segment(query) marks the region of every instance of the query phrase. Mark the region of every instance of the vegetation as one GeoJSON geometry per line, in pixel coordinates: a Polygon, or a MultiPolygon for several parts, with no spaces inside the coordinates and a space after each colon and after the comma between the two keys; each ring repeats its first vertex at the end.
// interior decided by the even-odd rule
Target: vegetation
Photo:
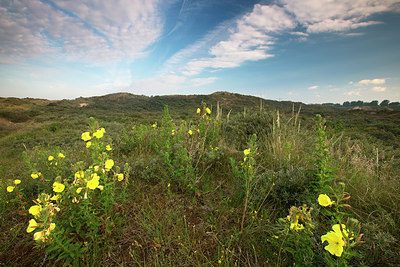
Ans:
{"type": "Polygon", "coordinates": [[[241,266],[298,265],[302,266],[395,265],[400,261],[400,247],[397,240],[400,235],[400,166],[399,162],[400,112],[377,105],[372,109],[362,110],[335,106],[266,101],[254,97],[225,93],[218,93],[207,96],[183,96],[149,97],[120,94],[83,99],[57,101],[5,98],[0,100],[0,263],[7,265],[48,265],[199,266],[241,266]]]}

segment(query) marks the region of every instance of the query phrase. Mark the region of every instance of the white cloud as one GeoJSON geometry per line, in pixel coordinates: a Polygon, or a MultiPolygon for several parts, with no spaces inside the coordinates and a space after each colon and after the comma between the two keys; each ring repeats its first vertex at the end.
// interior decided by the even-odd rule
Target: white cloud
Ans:
{"type": "Polygon", "coordinates": [[[187,63],[182,73],[185,75],[196,75],[208,68],[213,69],[232,68],[237,67],[247,61],[255,61],[264,59],[274,56],[267,52],[274,43],[274,39],[273,34],[288,29],[294,28],[296,25],[292,18],[281,8],[275,5],[269,6],[256,4],[251,12],[245,15],[241,18],[237,20],[234,27],[230,29],[231,33],[226,39],[219,42],[210,48],[207,56],[193,59],[187,63]]]}
{"type": "Polygon", "coordinates": [[[345,95],[352,96],[361,96],[361,94],[360,90],[352,90],[347,92],[346,91],[345,95]]]}
{"type": "Polygon", "coordinates": [[[304,37],[308,37],[310,35],[308,33],[300,32],[291,32],[292,35],[295,35],[304,37]]]}
{"type": "Polygon", "coordinates": [[[384,84],[386,83],[386,79],[365,79],[360,81],[356,84],[359,85],[377,85],[384,84]]]}
{"type": "Polygon", "coordinates": [[[319,88],[319,86],[316,85],[308,87],[308,90],[315,90],[319,88]]]}
{"type": "Polygon", "coordinates": [[[382,87],[376,86],[377,87],[373,87],[372,90],[376,92],[385,92],[387,88],[386,87],[382,87]]]}
{"type": "Polygon", "coordinates": [[[367,1],[363,0],[334,0],[304,0],[300,1],[296,0],[280,0],[280,1],[288,12],[292,13],[296,18],[296,20],[307,28],[307,32],[312,33],[339,31],[345,31],[378,23],[375,21],[368,21],[367,18],[373,14],[383,12],[394,10],[394,6],[400,2],[397,0],[371,0],[367,1]]]}
{"type": "Polygon", "coordinates": [[[70,56],[93,61],[105,61],[125,58],[132,59],[144,55],[143,50],[158,39],[161,33],[162,27],[158,7],[160,0],[138,0],[98,1],[94,0],[84,1],[73,1],[59,0],[52,3],[36,0],[17,0],[15,1],[1,1],[0,6],[0,56],[17,58],[34,57],[44,53],[60,51],[65,52],[70,56]]]}

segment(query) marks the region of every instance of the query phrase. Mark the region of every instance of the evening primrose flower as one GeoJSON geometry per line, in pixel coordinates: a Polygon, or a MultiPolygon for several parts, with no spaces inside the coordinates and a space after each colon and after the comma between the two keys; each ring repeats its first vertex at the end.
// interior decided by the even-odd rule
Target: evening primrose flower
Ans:
{"type": "Polygon", "coordinates": [[[58,156],[60,158],[64,158],[66,157],[62,154],[64,153],[59,153],[58,156]]]}
{"type": "Polygon", "coordinates": [[[36,173],[32,173],[31,176],[32,179],[36,179],[40,176],[36,173]]]}
{"type": "Polygon", "coordinates": [[[92,179],[87,182],[87,186],[88,188],[93,190],[97,188],[99,184],[99,181],[100,177],[96,174],[92,174],[92,179]]]}
{"type": "Polygon", "coordinates": [[[65,186],[65,185],[58,182],[54,182],[52,188],[53,186],[53,191],[59,193],[60,193],[64,190],[65,186]]]}
{"type": "Polygon", "coordinates": [[[91,137],[89,132],[86,132],[82,133],[81,137],[83,141],[87,141],[91,140],[91,137]]]}
{"type": "Polygon", "coordinates": [[[89,148],[91,145],[91,141],[90,141],[86,143],[86,148],[89,148]]]}
{"type": "Polygon", "coordinates": [[[249,153],[250,155],[250,147],[249,149],[245,149],[244,151],[244,155],[247,156],[249,153]]]}
{"type": "Polygon", "coordinates": [[[29,222],[29,224],[26,231],[28,232],[26,233],[30,233],[31,232],[38,227],[38,225],[36,221],[34,220],[36,219],[31,219],[29,222]]]}
{"type": "Polygon", "coordinates": [[[124,179],[124,175],[122,174],[117,174],[118,181],[122,181],[124,179]]]}
{"type": "Polygon", "coordinates": [[[75,173],[75,177],[79,179],[80,178],[84,178],[84,172],[83,171],[79,171],[75,173]]]}
{"type": "Polygon", "coordinates": [[[105,167],[106,171],[109,171],[114,165],[114,161],[111,159],[107,160],[105,163],[105,167]]]}
{"type": "Polygon", "coordinates": [[[323,244],[326,241],[328,241],[328,245],[326,246],[325,247],[325,251],[326,250],[333,255],[340,257],[343,252],[343,248],[345,244],[341,234],[338,233],[334,231],[331,231],[326,234],[320,237],[323,244]]]}
{"type": "Polygon", "coordinates": [[[61,197],[61,195],[57,195],[59,194],[52,196],[50,199],[50,200],[55,201],[59,200],[61,197]]]}
{"type": "Polygon", "coordinates": [[[34,233],[34,237],[33,235],[35,241],[39,240],[43,240],[44,238],[44,231],[42,231],[34,233]]]}
{"type": "Polygon", "coordinates": [[[106,148],[107,151],[111,151],[112,149],[110,145],[107,145],[106,148]]]}
{"type": "Polygon", "coordinates": [[[192,130],[189,130],[188,133],[190,135],[194,134],[193,133],[192,130]]]}
{"type": "Polygon", "coordinates": [[[84,188],[80,187],[78,189],[77,187],[76,193],[79,194],[82,190],[84,188]]]}
{"type": "Polygon", "coordinates": [[[42,209],[43,208],[39,205],[35,205],[30,207],[28,212],[34,216],[37,217],[40,213],[42,209]]]}
{"type": "Polygon", "coordinates": [[[103,190],[104,188],[104,186],[102,185],[100,185],[97,187],[99,190],[103,190]]]}
{"type": "Polygon", "coordinates": [[[211,114],[211,110],[208,108],[206,108],[206,112],[207,114],[211,114]]]}
{"type": "Polygon", "coordinates": [[[7,188],[7,192],[12,192],[13,191],[15,187],[13,186],[8,186],[7,188]]]}
{"type": "Polygon", "coordinates": [[[17,185],[21,183],[21,180],[17,179],[12,182],[16,185],[17,185]]]}
{"type": "Polygon", "coordinates": [[[326,207],[326,206],[330,206],[335,202],[331,201],[331,199],[325,194],[320,194],[318,198],[318,201],[320,205],[326,207]]]}
{"type": "Polygon", "coordinates": [[[105,129],[103,128],[99,130],[97,130],[94,134],[93,132],[93,136],[97,138],[98,139],[102,138],[104,133],[105,133],[105,129]]]}
{"type": "Polygon", "coordinates": [[[200,108],[197,108],[196,114],[197,113],[198,115],[201,111],[200,108]]]}
{"type": "Polygon", "coordinates": [[[49,156],[48,159],[48,161],[51,161],[55,158],[53,156],[49,156]]]}

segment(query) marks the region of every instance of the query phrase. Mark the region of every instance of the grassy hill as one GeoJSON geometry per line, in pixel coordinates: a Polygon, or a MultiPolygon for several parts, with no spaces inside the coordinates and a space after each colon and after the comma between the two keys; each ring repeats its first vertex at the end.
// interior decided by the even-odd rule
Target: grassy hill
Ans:
{"type": "Polygon", "coordinates": [[[400,127],[400,111],[380,107],[363,109],[275,101],[225,92],[218,92],[210,95],[166,96],[151,97],[120,93],[95,97],[56,101],[37,99],[0,98],[0,263],[7,265],[98,265],[147,266],[152,265],[183,266],[241,266],[298,265],[302,266],[395,265],[400,261],[400,249],[398,244],[400,211],[400,127]],[[29,234],[26,230],[33,218],[37,224],[29,234]],[[335,239],[338,243],[333,251],[325,247],[335,239]],[[57,194],[61,199],[48,200],[57,194]]]}

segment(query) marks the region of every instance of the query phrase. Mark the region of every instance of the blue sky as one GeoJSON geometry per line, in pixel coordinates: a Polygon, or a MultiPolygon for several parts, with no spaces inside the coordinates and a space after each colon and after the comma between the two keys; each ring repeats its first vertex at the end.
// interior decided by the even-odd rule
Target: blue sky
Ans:
{"type": "Polygon", "coordinates": [[[0,5],[0,97],[28,97],[54,99],[71,99],[120,92],[148,95],[193,94],[207,94],[217,91],[225,91],[258,96],[268,99],[300,101],[306,103],[385,100],[400,101],[400,0],[283,0],[265,1],[243,0],[90,0],[82,1],[60,0],[1,0],[0,5]]]}

